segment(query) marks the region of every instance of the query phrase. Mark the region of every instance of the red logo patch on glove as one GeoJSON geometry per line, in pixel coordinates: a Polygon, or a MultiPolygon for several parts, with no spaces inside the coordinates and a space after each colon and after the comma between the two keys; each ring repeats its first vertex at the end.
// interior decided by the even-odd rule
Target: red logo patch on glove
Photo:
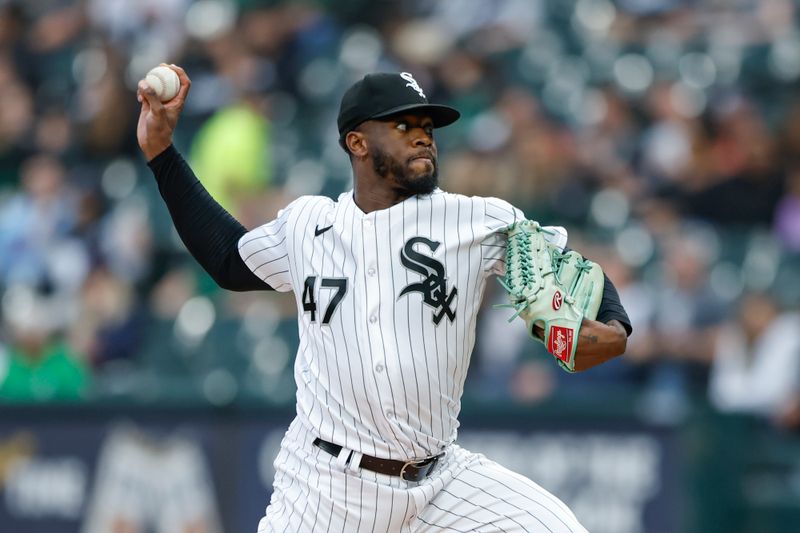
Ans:
{"type": "Polygon", "coordinates": [[[572,353],[572,349],[574,340],[574,329],[558,326],[552,326],[550,332],[547,349],[551,353],[556,357],[565,363],[569,363],[570,358],[572,353]]]}
{"type": "Polygon", "coordinates": [[[554,310],[558,311],[562,305],[563,299],[562,293],[560,291],[556,291],[552,299],[552,306],[554,310]]]}

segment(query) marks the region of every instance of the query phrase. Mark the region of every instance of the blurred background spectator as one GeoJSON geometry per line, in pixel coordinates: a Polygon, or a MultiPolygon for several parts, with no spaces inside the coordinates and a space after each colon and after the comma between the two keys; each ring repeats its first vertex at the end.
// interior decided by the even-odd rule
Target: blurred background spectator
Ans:
{"type": "Polygon", "coordinates": [[[764,293],[748,295],[741,300],[736,318],[717,332],[709,391],[712,402],[722,412],[754,414],[769,420],[778,420],[789,407],[793,396],[800,387],[800,316],[795,312],[781,312],[772,297],[764,293]]]}
{"type": "Polygon", "coordinates": [[[84,357],[65,341],[65,317],[61,310],[66,304],[56,295],[44,295],[20,286],[8,291],[4,298],[4,303],[14,307],[7,310],[7,345],[0,344],[0,400],[25,403],[54,401],[72,401],[84,399],[91,381],[91,372],[84,357]]]}

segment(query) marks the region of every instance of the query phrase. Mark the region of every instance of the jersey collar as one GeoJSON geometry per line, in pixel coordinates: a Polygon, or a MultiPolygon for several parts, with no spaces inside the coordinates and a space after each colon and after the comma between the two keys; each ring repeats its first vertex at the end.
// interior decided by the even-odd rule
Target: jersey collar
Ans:
{"type": "Polygon", "coordinates": [[[355,203],[354,196],[354,188],[348,191],[343,193],[339,196],[339,203],[346,207],[352,204],[353,211],[358,218],[368,217],[400,208],[405,204],[410,202],[428,199],[444,192],[441,188],[437,187],[429,194],[420,195],[420,194],[412,196],[386,209],[378,210],[368,214],[363,212],[359,206],[355,203]]]}

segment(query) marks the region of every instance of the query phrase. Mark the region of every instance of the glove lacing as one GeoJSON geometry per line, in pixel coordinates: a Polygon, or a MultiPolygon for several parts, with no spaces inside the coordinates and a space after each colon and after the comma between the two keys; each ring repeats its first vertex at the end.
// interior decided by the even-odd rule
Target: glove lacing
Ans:
{"type": "MultiPolygon", "coordinates": [[[[556,268],[551,268],[550,272],[541,272],[539,277],[531,275],[533,270],[531,244],[528,232],[521,232],[509,237],[509,239],[514,239],[514,246],[508,246],[507,269],[505,278],[496,278],[501,285],[516,301],[512,304],[495,304],[493,308],[511,308],[516,311],[507,321],[511,322],[517,318],[529,305],[538,299],[542,277],[551,274],[556,275],[556,268]],[[508,267],[516,259],[520,267],[512,269],[508,267]],[[517,249],[519,253],[515,255],[517,249]]],[[[531,228],[530,232],[539,231],[552,235],[557,232],[544,228],[535,221],[526,221],[531,228]]],[[[541,249],[541,241],[537,241],[537,256],[541,249]]],[[[572,298],[564,294],[566,302],[572,303],[572,298]]],[[[543,265],[537,264],[538,271],[543,271],[543,265]]],[[[508,231],[512,231],[516,225],[512,225],[508,231]]],[[[563,257],[560,251],[555,250],[559,256],[563,257]]]]}

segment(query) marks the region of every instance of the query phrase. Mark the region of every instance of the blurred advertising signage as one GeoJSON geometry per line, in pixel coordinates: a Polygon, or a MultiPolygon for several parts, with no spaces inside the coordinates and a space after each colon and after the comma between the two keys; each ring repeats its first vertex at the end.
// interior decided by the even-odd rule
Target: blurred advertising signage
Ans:
{"type": "Polygon", "coordinates": [[[510,469],[528,477],[564,501],[591,533],[665,533],[679,530],[680,525],[675,523],[679,501],[668,479],[669,449],[665,440],[656,434],[645,431],[607,431],[575,430],[541,431],[525,434],[517,431],[497,430],[465,431],[459,435],[459,444],[472,451],[480,452],[510,469]]]}
{"type": "Polygon", "coordinates": [[[211,463],[218,462],[219,454],[212,453],[207,443],[223,430],[202,424],[186,429],[178,416],[164,427],[164,417],[158,417],[158,423],[133,423],[114,416],[92,417],[90,422],[60,420],[57,416],[37,416],[35,421],[17,425],[0,419],[0,533],[32,533],[57,531],[61,533],[108,533],[114,531],[161,533],[184,531],[224,532],[219,516],[219,500],[211,473],[211,463]]]}
{"type": "Polygon", "coordinates": [[[136,426],[126,424],[113,427],[104,441],[98,458],[93,489],[83,522],[82,533],[103,533],[115,531],[154,531],[160,533],[190,531],[201,531],[205,533],[220,533],[222,529],[219,522],[217,501],[206,455],[200,445],[192,439],[190,434],[175,432],[164,434],[152,434],[136,426]]]}
{"type": "MultiPolygon", "coordinates": [[[[151,533],[174,533],[179,531],[232,532],[253,531],[268,502],[275,456],[292,413],[271,411],[248,415],[228,413],[222,418],[212,410],[187,412],[138,412],[131,418],[124,413],[94,412],[90,417],[78,409],[65,415],[63,411],[42,409],[18,414],[0,410],[0,533],[107,533],[111,531],[137,531],[151,533]]],[[[542,419],[536,422],[543,427],[535,432],[510,429],[520,424],[496,417],[473,419],[460,433],[458,443],[526,476],[564,500],[592,533],[669,533],[679,531],[679,471],[673,433],[648,429],[633,422],[617,429],[605,427],[595,430],[562,419],[557,427],[542,419]]]]}
{"type": "Polygon", "coordinates": [[[10,516],[23,520],[77,520],[80,516],[83,508],[88,478],[89,466],[84,458],[71,455],[49,456],[41,456],[38,452],[40,445],[38,437],[34,432],[20,431],[0,437],[0,488],[4,495],[4,508],[10,516]]]}

